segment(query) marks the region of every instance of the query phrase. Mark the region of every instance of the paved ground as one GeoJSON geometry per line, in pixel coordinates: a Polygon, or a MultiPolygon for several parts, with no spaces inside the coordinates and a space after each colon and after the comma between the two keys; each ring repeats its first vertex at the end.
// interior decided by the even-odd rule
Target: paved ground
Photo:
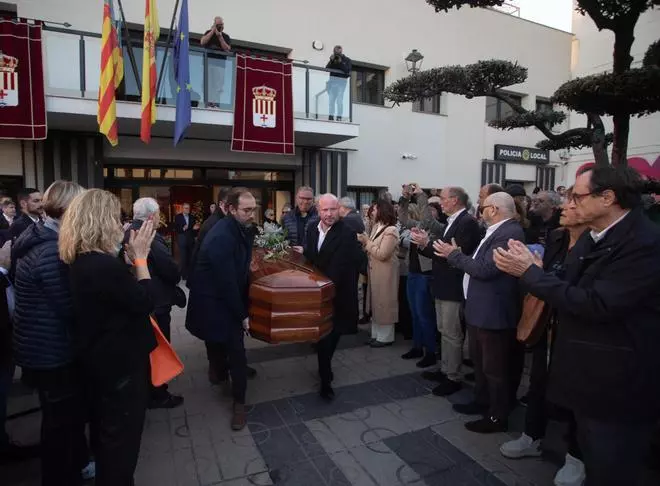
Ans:
{"type": "MultiPolygon", "coordinates": [[[[399,342],[392,348],[374,350],[362,345],[365,335],[345,337],[334,361],[336,400],[328,405],[315,395],[318,384],[316,358],[308,345],[267,345],[254,341],[249,342],[249,361],[258,371],[258,377],[249,383],[248,400],[250,404],[249,426],[237,434],[229,430],[230,400],[222,387],[212,387],[207,383],[204,349],[201,343],[189,335],[183,327],[183,311],[174,311],[173,342],[185,363],[187,371],[171,385],[172,391],[185,395],[185,406],[178,409],[149,411],[146,423],[136,481],[137,486],[240,486],[277,484],[289,486],[382,485],[457,486],[550,485],[561,456],[561,426],[554,423],[548,441],[550,451],[545,458],[514,461],[504,459],[498,452],[499,444],[518,433],[483,436],[466,431],[462,425],[468,418],[452,411],[451,402],[469,401],[471,391],[467,389],[448,400],[431,396],[429,383],[421,379],[414,364],[398,358],[410,343],[399,342]]],[[[0,485],[5,486],[34,486],[39,484],[38,462],[0,469],[0,485]]],[[[27,442],[38,438],[39,414],[10,421],[9,428],[13,436],[27,442]]],[[[11,411],[23,410],[36,404],[34,396],[19,392],[10,403],[11,411]]],[[[521,408],[513,416],[513,427],[519,429],[525,410],[521,408]]],[[[658,484],[658,477],[649,477],[648,484],[658,484]]]]}

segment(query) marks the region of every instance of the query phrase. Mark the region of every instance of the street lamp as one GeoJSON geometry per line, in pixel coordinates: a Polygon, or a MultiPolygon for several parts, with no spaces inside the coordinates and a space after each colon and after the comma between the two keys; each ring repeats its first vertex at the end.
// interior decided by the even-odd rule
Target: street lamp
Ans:
{"type": "Polygon", "coordinates": [[[421,69],[421,67],[424,57],[417,49],[413,49],[408,55],[405,59],[408,72],[413,74],[419,72],[421,69]]]}

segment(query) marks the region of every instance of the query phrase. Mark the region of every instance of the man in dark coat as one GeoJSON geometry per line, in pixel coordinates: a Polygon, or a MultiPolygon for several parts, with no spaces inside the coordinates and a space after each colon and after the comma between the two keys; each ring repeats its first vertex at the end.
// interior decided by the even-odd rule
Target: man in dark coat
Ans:
{"type": "Polygon", "coordinates": [[[256,199],[246,188],[234,188],[227,199],[228,214],[210,229],[199,251],[198,259],[188,282],[190,293],[185,327],[195,336],[205,341],[212,366],[216,366],[218,375],[224,374],[226,357],[228,357],[234,403],[231,425],[233,430],[241,430],[246,424],[245,400],[247,383],[247,366],[243,335],[249,330],[248,302],[250,267],[253,241],[248,227],[253,224],[256,208],[256,199]]]}
{"type": "Polygon", "coordinates": [[[339,200],[339,217],[346,225],[358,234],[365,233],[365,227],[363,219],[357,210],[355,201],[349,197],[344,197],[339,200]]]}
{"type": "MultiPolygon", "coordinates": [[[[167,340],[171,342],[171,311],[175,298],[175,294],[180,278],[179,269],[162,235],[156,232],[147,261],[151,279],[152,300],[154,304],[154,317],[161,331],[167,340]]],[[[160,219],[160,210],[158,202],[152,198],[140,198],[133,204],[133,221],[125,233],[123,244],[128,243],[131,231],[138,231],[146,220],[152,219],[156,228],[160,219]]],[[[152,387],[150,397],[149,408],[174,408],[183,404],[183,397],[169,393],[167,383],[157,388],[152,387]]]]}
{"type": "Polygon", "coordinates": [[[21,210],[21,214],[14,219],[13,223],[9,229],[10,239],[15,240],[26,229],[33,224],[41,221],[43,213],[42,195],[37,189],[29,188],[24,188],[18,194],[18,200],[21,210]]]}
{"type": "Polygon", "coordinates": [[[183,211],[175,216],[175,230],[177,237],[177,242],[179,250],[179,259],[182,278],[187,279],[189,269],[191,261],[192,254],[194,247],[196,234],[199,228],[194,216],[190,214],[190,204],[186,203],[183,206],[183,211]]]}
{"type": "Polygon", "coordinates": [[[296,207],[284,216],[282,222],[287,239],[290,243],[297,251],[301,252],[305,246],[308,227],[318,224],[318,217],[316,209],[314,206],[314,194],[312,188],[305,186],[301,186],[296,193],[296,207]]]}
{"type": "Polygon", "coordinates": [[[558,311],[558,327],[547,399],[573,411],[578,427],[578,441],[583,452],[588,484],[601,486],[636,485],[654,424],[660,415],[660,230],[644,216],[641,206],[640,177],[631,167],[592,167],[578,175],[571,197],[577,214],[592,230],[584,233],[569,255],[563,281],[534,265],[531,253],[521,242],[510,242],[508,251],[498,251],[494,257],[498,268],[520,279],[524,288],[558,311]]]}
{"type": "Polygon", "coordinates": [[[466,423],[465,427],[470,431],[482,433],[505,432],[508,428],[508,417],[511,410],[511,395],[514,366],[512,360],[513,350],[516,343],[516,329],[521,313],[521,299],[517,280],[498,269],[493,260],[493,253],[498,248],[506,247],[509,239],[524,239],[522,227],[515,219],[515,201],[508,193],[495,193],[487,198],[480,208],[488,229],[472,256],[464,255],[454,240],[450,244],[439,240],[432,244],[436,255],[447,259],[448,263],[464,272],[463,290],[466,301],[464,314],[469,338],[470,354],[474,362],[476,382],[473,403],[453,405],[456,411],[467,414],[484,414],[482,419],[466,423]]]}
{"type": "Polygon", "coordinates": [[[333,194],[325,194],[319,198],[320,222],[315,226],[308,227],[304,254],[307,260],[331,280],[335,288],[335,296],[333,302],[333,328],[330,334],[321,340],[317,346],[318,361],[321,384],[320,395],[327,400],[333,400],[334,392],[331,386],[332,377],[331,361],[341,335],[355,332],[357,328],[358,312],[356,283],[358,271],[365,256],[355,232],[339,219],[339,201],[333,194]]]}

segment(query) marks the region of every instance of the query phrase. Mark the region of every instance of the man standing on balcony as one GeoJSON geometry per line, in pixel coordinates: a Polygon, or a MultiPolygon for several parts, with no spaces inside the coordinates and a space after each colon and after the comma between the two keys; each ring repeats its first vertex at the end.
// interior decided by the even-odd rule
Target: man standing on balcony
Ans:
{"type": "MultiPolygon", "coordinates": [[[[225,72],[225,64],[222,59],[209,58],[208,69],[209,76],[208,85],[208,95],[207,106],[212,107],[219,107],[224,86],[225,72]]],[[[224,32],[224,21],[222,17],[215,17],[214,21],[210,29],[201,37],[200,44],[208,49],[215,49],[226,52],[231,52],[231,39],[229,35],[224,32]]]]}
{"type": "Polygon", "coordinates": [[[343,55],[343,51],[341,46],[338,45],[334,47],[333,55],[331,56],[326,68],[335,70],[330,75],[327,86],[329,101],[329,120],[334,120],[336,111],[336,121],[342,121],[344,102],[344,93],[347,85],[347,81],[351,74],[351,70],[352,66],[351,61],[347,56],[343,55]]]}

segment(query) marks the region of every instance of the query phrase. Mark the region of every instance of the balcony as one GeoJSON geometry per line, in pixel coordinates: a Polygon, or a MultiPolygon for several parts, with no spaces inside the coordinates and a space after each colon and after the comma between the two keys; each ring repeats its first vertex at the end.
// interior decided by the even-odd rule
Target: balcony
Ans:
{"type": "MultiPolygon", "coordinates": [[[[57,129],[90,131],[92,123],[96,124],[97,103],[99,84],[101,39],[99,34],[49,27],[44,30],[46,90],[49,126],[57,129]]],[[[231,140],[235,89],[235,55],[206,49],[190,44],[190,71],[192,88],[192,124],[187,133],[187,137],[213,140],[231,140]]],[[[325,147],[359,136],[359,127],[352,122],[351,85],[347,86],[342,99],[343,111],[342,121],[329,121],[329,101],[326,85],[332,70],[305,64],[293,63],[293,91],[296,145],[312,147],[325,147]]],[[[126,46],[124,46],[124,79],[117,93],[117,114],[120,121],[120,133],[138,134],[140,123],[140,99],[138,86],[126,46]]],[[[169,48],[158,96],[158,122],[151,128],[154,136],[172,137],[175,114],[175,84],[173,68],[173,50],[169,48]]],[[[139,71],[142,64],[142,44],[133,40],[133,50],[139,71]]],[[[165,41],[157,45],[157,68],[159,72],[165,55],[165,41]]]]}

